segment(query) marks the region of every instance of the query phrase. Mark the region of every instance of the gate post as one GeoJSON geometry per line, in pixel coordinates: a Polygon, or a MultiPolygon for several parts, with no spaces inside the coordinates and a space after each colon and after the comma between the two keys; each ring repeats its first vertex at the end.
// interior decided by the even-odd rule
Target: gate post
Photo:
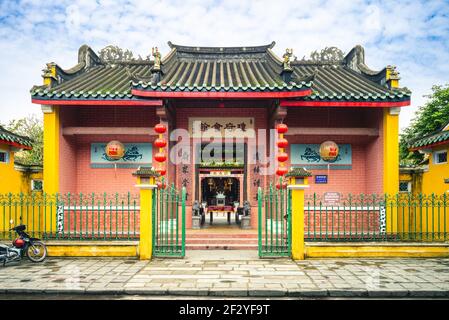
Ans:
{"type": "Polygon", "coordinates": [[[294,169],[287,173],[286,177],[290,177],[289,184],[287,188],[291,190],[290,196],[292,197],[291,202],[291,237],[292,241],[291,248],[291,255],[293,260],[304,260],[305,256],[304,231],[304,190],[309,187],[308,182],[308,178],[311,174],[307,170],[300,168],[302,169],[294,169]]]}
{"type": "Polygon", "coordinates": [[[152,258],[153,240],[152,212],[153,206],[153,195],[154,191],[157,187],[155,184],[155,178],[158,174],[151,168],[145,167],[139,167],[137,171],[133,175],[137,176],[137,184],[134,186],[140,189],[140,226],[139,249],[139,260],[149,260],[152,258]]]}

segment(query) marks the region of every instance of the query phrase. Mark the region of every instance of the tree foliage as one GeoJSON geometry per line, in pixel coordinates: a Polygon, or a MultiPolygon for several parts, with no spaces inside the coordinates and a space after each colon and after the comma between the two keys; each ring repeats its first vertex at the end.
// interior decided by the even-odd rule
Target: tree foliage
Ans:
{"type": "Polygon", "coordinates": [[[423,160],[424,155],[417,152],[410,152],[408,148],[412,141],[434,132],[441,130],[443,126],[449,122],[449,84],[443,85],[445,86],[436,85],[432,87],[432,93],[426,96],[428,99],[426,103],[418,109],[415,116],[408,127],[403,132],[400,136],[400,156],[401,164],[412,165],[417,164],[423,160]]]}
{"type": "Polygon", "coordinates": [[[21,164],[30,165],[43,165],[43,123],[41,119],[35,115],[31,115],[20,119],[11,120],[8,124],[4,125],[5,128],[10,131],[19,135],[27,137],[33,140],[33,150],[28,150],[22,151],[15,153],[15,160],[21,164]]]}

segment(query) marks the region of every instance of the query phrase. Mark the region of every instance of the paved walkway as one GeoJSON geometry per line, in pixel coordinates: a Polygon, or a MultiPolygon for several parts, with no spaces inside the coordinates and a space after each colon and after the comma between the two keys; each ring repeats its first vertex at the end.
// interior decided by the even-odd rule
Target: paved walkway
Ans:
{"type": "Polygon", "coordinates": [[[127,294],[208,296],[316,297],[449,297],[449,259],[328,259],[297,261],[286,259],[258,259],[254,251],[198,251],[189,253],[185,259],[155,259],[151,262],[116,258],[49,258],[44,263],[36,264],[24,260],[19,264],[12,264],[0,268],[0,293],[14,293],[127,294]]]}

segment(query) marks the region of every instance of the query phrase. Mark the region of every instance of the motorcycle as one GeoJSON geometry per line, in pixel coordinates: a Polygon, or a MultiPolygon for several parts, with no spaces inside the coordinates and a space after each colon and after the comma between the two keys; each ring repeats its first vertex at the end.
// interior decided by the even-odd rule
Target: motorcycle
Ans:
{"type": "MultiPolygon", "coordinates": [[[[31,262],[41,262],[45,260],[47,255],[47,249],[44,243],[39,239],[30,237],[25,231],[27,226],[23,225],[18,225],[18,226],[11,228],[10,231],[15,231],[19,236],[13,241],[11,246],[0,244],[0,263],[3,263],[3,267],[7,263],[21,260],[25,254],[31,262]]],[[[13,222],[11,220],[11,225],[13,222]]]]}

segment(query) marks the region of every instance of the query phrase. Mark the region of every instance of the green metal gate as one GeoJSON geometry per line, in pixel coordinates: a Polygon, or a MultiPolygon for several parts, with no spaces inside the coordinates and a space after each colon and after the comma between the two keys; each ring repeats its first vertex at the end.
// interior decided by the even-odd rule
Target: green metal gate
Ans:
{"type": "Polygon", "coordinates": [[[186,190],[183,186],[181,193],[173,187],[175,186],[171,186],[166,189],[155,189],[153,196],[153,207],[152,211],[153,219],[153,255],[157,257],[185,257],[185,212],[186,190]]]}
{"type": "Polygon", "coordinates": [[[289,189],[282,188],[278,190],[271,185],[268,189],[264,191],[259,187],[258,192],[258,245],[259,257],[289,257],[291,254],[291,197],[289,189]]]}

